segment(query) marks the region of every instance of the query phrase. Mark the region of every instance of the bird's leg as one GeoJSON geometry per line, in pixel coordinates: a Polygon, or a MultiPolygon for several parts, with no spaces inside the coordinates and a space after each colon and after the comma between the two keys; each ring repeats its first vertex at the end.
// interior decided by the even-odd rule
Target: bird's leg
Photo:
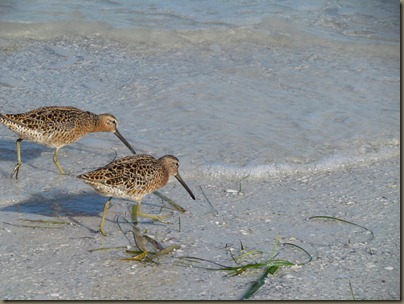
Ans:
{"type": "Polygon", "coordinates": [[[22,164],[21,155],[21,141],[23,140],[22,138],[18,138],[16,142],[17,158],[17,163],[15,167],[10,176],[12,178],[15,173],[16,180],[17,178],[18,180],[18,176],[19,170],[22,164]]]}
{"type": "Polygon", "coordinates": [[[65,174],[64,170],[63,170],[58,161],[57,156],[59,148],[56,148],[53,156],[53,160],[58,169],[61,174],[65,174]]]}
{"type": "Polygon", "coordinates": [[[172,214],[158,215],[154,215],[143,213],[140,212],[141,201],[139,200],[137,203],[136,208],[132,208],[132,212],[131,216],[132,220],[136,219],[137,216],[147,218],[165,223],[164,219],[170,216],[172,214]]]}
{"type": "Polygon", "coordinates": [[[131,212],[131,217],[132,223],[136,225],[137,221],[137,205],[135,206],[136,205],[132,205],[131,212]]]}
{"type": "Polygon", "coordinates": [[[110,202],[112,198],[111,196],[110,199],[109,197],[106,203],[105,203],[103,212],[100,225],[99,228],[99,232],[103,235],[105,236],[106,234],[103,228],[104,226],[105,221],[106,213],[109,207],[110,202]]]}

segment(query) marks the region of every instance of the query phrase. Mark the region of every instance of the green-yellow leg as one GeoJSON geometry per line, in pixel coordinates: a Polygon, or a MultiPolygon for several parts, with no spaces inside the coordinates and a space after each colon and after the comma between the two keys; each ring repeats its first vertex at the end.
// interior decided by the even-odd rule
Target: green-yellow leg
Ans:
{"type": "Polygon", "coordinates": [[[131,212],[131,219],[133,223],[136,223],[137,221],[137,205],[135,206],[136,205],[132,205],[131,212]]]}
{"type": "Polygon", "coordinates": [[[166,218],[170,216],[170,214],[162,215],[160,215],[160,216],[143,213],[140,212],[141,201],[139,200],[136,206],[136,208],[132,207],[132,212],[131,217],[133,222],[135,218],[136,219],[137,216],[146,218],[150,218],[150,219],[159,221],[165,223],[164,220],[166,218]]]}
{"type": "Polygon", "coordinates": [[[147,259],[148,252],[146,250],[141,253],[135,256],[128,258],[123,258],[120,260],[135,261],[141,261],[145,259],[146,257],[147,259]]]}
{"type": "Polygon", "coordinates": [[[64,170],[63,170],[58,161],[57,156],[57,155],[59,148],[56,148],[54,153],[53,156],[53,160],[58,169],[61,174],[65,174],[64,170]]]}
{"type": "Polygon", "coordinates": [[[131,258],[131,260],[138,261],[140,261],[146,258],[148,253],[147,251],[143,251],[142,253],[138,254],[138,255],[131,258]]]}
{"type": "Polygon", "coordinates": [[[105,203],[103,212],[101,222],[99,228],[99,232],[105,236],[106,234],[103,228],[104,226],[105,221],[106,213],[109,207],[110,202],[112,198],[111,196],[110,199],[109,197],[106,203],[105,203]]]}
{"type": "Polygon", "coordinates": [[[16,142],[17,158],[17,163],[15,167],[10,176],[12,178],[15,173],[16,179],[18,179],[18,176],[19,170],[22,164],[21,155],[21,147],[20,149],[22,138],[18,138],[16,142]]]}

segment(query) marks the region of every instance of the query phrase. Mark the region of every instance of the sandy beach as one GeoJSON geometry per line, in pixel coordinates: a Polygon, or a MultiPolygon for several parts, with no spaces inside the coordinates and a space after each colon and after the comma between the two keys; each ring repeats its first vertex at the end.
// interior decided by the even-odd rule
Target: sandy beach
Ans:
{"type": "MultiPolygon", "coordinates": [[[[313,256],[313,261],[303,266],[280,269],[275,275],[267,278],[266,283],[251,299],[264,300],[352,300],[351,284],[356,300],[398,300],[400,296],[400,209],[399,158],[393,158],[361,164],[349,169],[281,177],[272,179],[244,179],[240,184],[240,180],[227,180],[216,178],[186,179],[187,173],[182,173],[198,199],[194,202],[176,181],[172,180],[162,191],[188,210],[185,214],[174,212],[169,224],[153,223],[146,219],[138,224],[139,229],[165,246],[179,245],[180,249],[157,260],[158,264],[119,260],[128,256],[123,249],[89,252],[98,248],[133,245],[125,236],[114,219],[118,215],[128,218],[127,201],[115,200],[107,215],[106,238],[97,232],[104,199],[74,179],[73,175],[61,176],[54,172],[45,175],[26,164],[19,181],[10,180],[8,170],[14,165],[13,161],[1,161],[1,184],[0,233],[3,244],[0,249],[1,279],[0,297],[5,300],[88,300],[164,300],[235,300],[240,298],[254,280],[260,276],[263,270],[251,270],[234,277],[227,277],[224,271],[212,271],[179,265],[179,257],[190,256],[207,259],[226,265],[233,265],[230,254],[239,252],[241,242],[246,250],[258,250],[265,252],[256,261],[267,259],[276,239],[279,238],[278,257],[299,264],[308,259],[302,252],[280,244],[292,243],[302,247],[313,256]],[[375,234],[373,240],[366,230],[340,222],[307,218],[320,215],[336,217],[364,226],[375,234]],[[53,226],[24,220],[61,221],[71,223],[57,228],[30,228],[25,226],[53,226]],[[201,191],[200,186],[217,213],[213,210],[201,191]],[[51,185],[51,180],[59,185],[57,189],[51,185]]],[[[158,213],[162,204],[160,199],[150,194],[141,205],[145,211],[158,213]]]]}

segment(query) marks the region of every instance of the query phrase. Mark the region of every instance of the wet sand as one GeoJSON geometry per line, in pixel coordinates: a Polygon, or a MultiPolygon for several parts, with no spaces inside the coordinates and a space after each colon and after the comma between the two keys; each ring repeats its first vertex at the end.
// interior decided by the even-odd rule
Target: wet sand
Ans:
{"type": "MultiPolygon", "coordinates": [[[[62,155],[79,153],[68,148],[59,154],[69,175],[61,177],[52,165],[50,150],[37,146],[42,153],[38,158],[44,161],[48,166],[24,164],[18,181],[10,179],[9,174],[14,164],[14,154],[0,153],[10,158],[0,160],[0,187],[2,195],[0,202],[0,235],[2,242],[0,249],[0,299],[9,300],[237,300],[260,275],[263,270],[251,270],[234,277],[227,277],[225,272],[180,266],[178,257],[191,256],[208,259],[226,265],[233,265],[229,251],[238,254],[241,242],[246,250],[259,250],[265,253],[256,257],[257,261],[265,260],[278,237],[281,243],[292,243],[302,247],[313,256],[313,260],[304,266],[280,269],[275,276],[267,278],[266,283],[251,299],[258,300],[352,300],[351,284],[356,300],[400,300],[400,208],[399,157],[373,161],[346,168],[341,167],[337,170],[258,179],[249,178],[242,180],[240,193],[240,179],[206,177],[192,178],[185,172],[180,172],[197,197],[193,202],[184,189],[173,178],[161,192],[174,199],[188,211],[183,214],[175,211],[168,224],[155,223],[143,218],[138,226],[142,232],[154,238],[164,246],[179,245],[180,249],[157,260],[158,264],[119,260],[126,256],[123,249],[89,252],[98,248],[131,245],[113,219],[118,215],[128,218],[128,201],[114,199],[108,213],[105,228],[108,235],[104,237],[97,232],[103,205],[106,199],[76,179],[74,170],[68,168],[75,162],[62,155]],[[364,229],[341,222],[307,218],[319,215],[337,217],[365,227],[374,233],[374,238],[364,229]],[[66,225],[47,225],[23,220],[61,220],[72,224],[66,225]],[[25,225],[53,226],[58,228],[30,228],[25,225]],[[217,212],[216,214],[204,196],[200,186],[217,212]]],[[[278,245],[278,258],[300,263],[308,259],[306,255],[288,246],[278,245]]],[[[158,213],[162,204],[158,196],[150,195],[143,200],[142,210],[149,213],[158,213]]],[[[126,225],[122,225],[125,231],[130,228],[126,225]]]]}

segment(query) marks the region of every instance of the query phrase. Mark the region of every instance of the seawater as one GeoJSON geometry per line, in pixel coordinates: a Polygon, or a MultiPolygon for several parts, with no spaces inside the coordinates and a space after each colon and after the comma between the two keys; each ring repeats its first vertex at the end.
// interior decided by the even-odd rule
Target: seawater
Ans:
{"type": "MultiPolygon", "coordinates": [[[[178,156],[188,175],[243,176],[265,177],[269,175],[317,170],[330,170],[365,162],[399,155],[400,67],[399,43],[399,1],[123,1],[54,1],[2,0],[0,4],[0,112],[15,113],[47,105],[70,105],[98,113],[111,112],[119,119],[121,132],[138,151],[158,156],[169,153],[178,156]]],[[[80,140],[79,146],[98,155],[103,155],[103,146],[115,143],[116,138],[93,135],[80,140]]],[[[14,140],[15,135],[3,128],[1,139],[14,140]]]]}

